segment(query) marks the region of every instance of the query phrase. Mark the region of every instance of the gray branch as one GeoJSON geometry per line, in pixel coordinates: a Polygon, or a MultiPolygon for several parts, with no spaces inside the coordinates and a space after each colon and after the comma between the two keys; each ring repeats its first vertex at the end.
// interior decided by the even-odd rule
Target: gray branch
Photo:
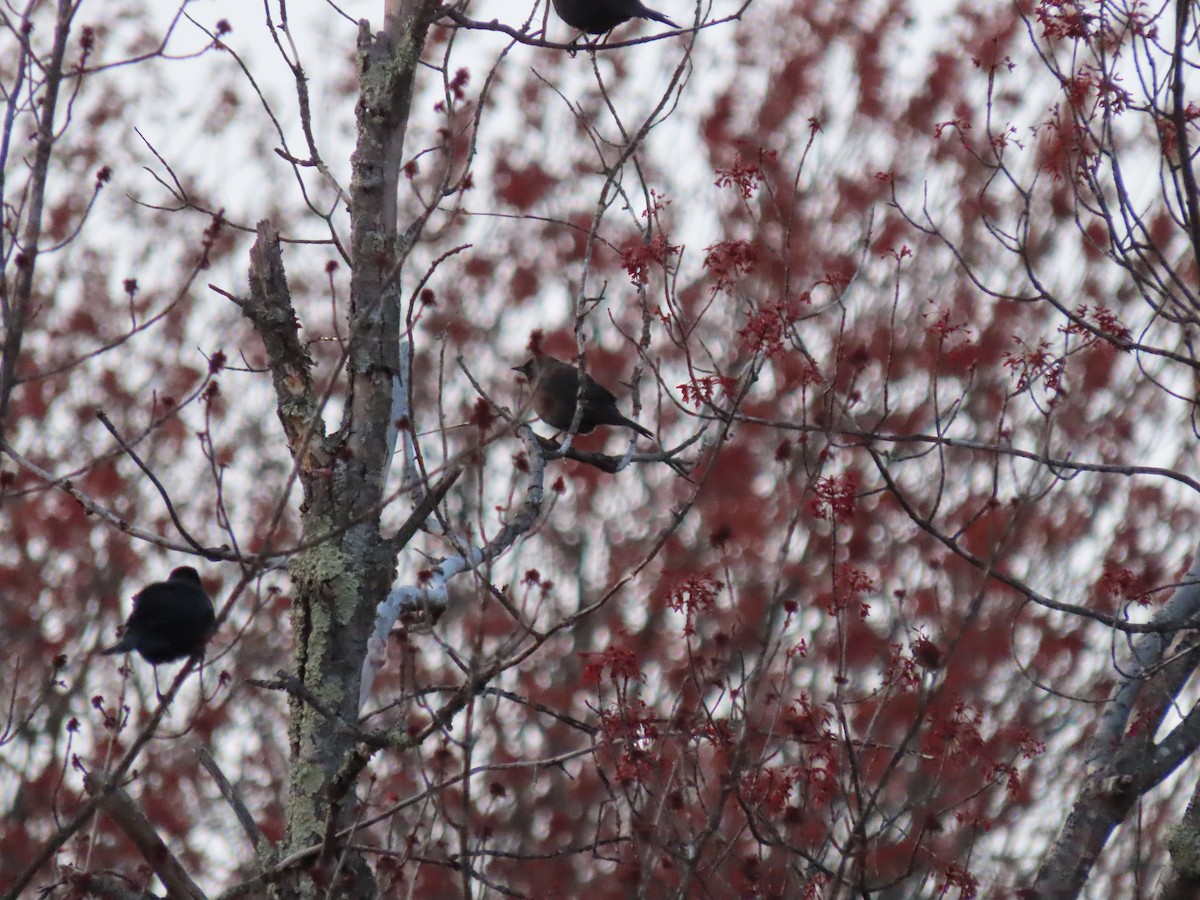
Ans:
{"type": "Polygon", "coordinates": [[[1110,836],[1142,796],[1157,785],[1195,752],[1200,736],[1200,724],[1194,711],[1157,746],[1152,743],[1156,728],[1200,661],[1197,647],[1179,647],[1186,640],[1194,640],[1194,628],[1200,613],[1200,548],[1196,550],[1190,570],[1164,607],[1151,620],[1158,630],[1129,638],[1127,657],[1121,664],[1122,679],[1102,714],[1098,730],[1087,751],[1087,774],[1062,828],[1041,863],[1030,896],[1039,900],[1068,900],[1079,896],[1110,836]]]}

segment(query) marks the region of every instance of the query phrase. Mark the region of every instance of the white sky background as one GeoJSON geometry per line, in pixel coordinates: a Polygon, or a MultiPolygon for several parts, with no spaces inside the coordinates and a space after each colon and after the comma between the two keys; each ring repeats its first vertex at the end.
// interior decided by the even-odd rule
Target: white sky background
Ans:
{"type": "MultiPolygon", "coordinates": [[[[258,141],[264,117],[226,54],[208,53],[195,60],[152,64],[157,81],[149,91],[143,68],[127,70],[144,98],[126,123],[132,152],[148,166],[159,167],[131,130],[137,126],[179,173],[211,187],[232,220],[252,225],[264,213],[264,192],[285,205],[298,203],[298,193],[285,162],[274,158],[274,169],[264,169],[261,162],[276,140],[251,152],[241,142],[210,134],[197,110],[208,110],[212,94],[231,84],[244,101],[235,115],[247,117],[247,139],[258,141]]],[[[332,87],[353,82],[356,27],[318,0],[294,0],[288,5],[293,38],[310,81],[314,131],[325,160],[347,187],[354,126],[354,98],[332,87]]],[[[262,3],[239,0],[197,0],[187,6],[188,13],[210,28],[223,18],[234,28],[224,39],[242,57],[281,117],[293,151],[302,156],[304,146],[295,118],[294,83],[264,30],[262,3]]],[[[648,150],[668,160],[668,194],[688,210],[682,235],[693,254],[720,235],[712,176],[705,155],[695,148],[695,120],[686,100],[674,118],[651,135],[648,150]]],[[[951,4],[913,2],[910,44],[894,48],[909,76],[919,78],[929,53],[947,42],[942,16],[951,4]]],[[[710,30],[701,38],[690,96],[723,82],[732,50],[726,36],[737,23],[710,30]]],[[[153,247],[129,245],[113,232],[114,279],[136,269],[145,281],[157,272],[167,283],[176,260],[155,255],[153,247]]],[[[124,191],[154,203],[166,201],[149,175],[132,165],[122,165],[105,198],[117,222],[127,206],[124,191]]],[[[646,69],[644,102],[649,103],[679,52],[673,40],[622,50],[646,69]]],[[[235,293],[245,290],[247,260],[244,255],[203,275],[194,293],[198,301],[216,308],[228,304],[202,287],[209,280],[235,293]]],[[[476,178],[488,176],[487,136],[519,134],[524,117],[504,111],[504,90],[496,93],[498,106],[485,117],[476,178]]],[[[496,33],[464,36],[454,58],[462,66],[468,45],[479,46],[477,61],[471,64],[472,95],[508,38],[496,33]]],[[[467,13],[478,20],[501,19],[516,27],[533,5],[523,0],[477,0],[467,13]]],[[[322,246],[309,251],[284,249],[289,275],[305,274],[313,280],[335,252],[322,246]]],[[[595,90],[586,53],[562,65],[563,91],[575,99],[595,90]]],[[[825,116],[846,92],[844,80],[853,77],[853,61],[847,51],[841,71],[829,73],[825,96],[813,98],[813,114],[825,116]]],[[[551,133],[530,134],[523,144],[532,158],[553,157],[557,142],[575,139],[566,126],[551,133]]],[[[505,367],[521,355],[528,329],[512,328],[496,348],[495,369],[505,367]]],[[[176,54],[197,50],[209,42],[185,20],[170,47],[176,54]]],[[[346,0],[340,7],[352,16],[367,18],[378,28],[383,0],[346,0]]],[[[515,71],[540,66],[545,53],[518,46],[503,64],[515,71]]],[[[657,0],[650,5],[686,25],[695,7],[684,0],[657,0]]],[[[547,299],[548,317],[556,323],[567,318],[567,284],[578,273],[565,273],[562,293],[547,299]]],[[[284,231],[300,237],[324,238],[320,223],[297,216],[292,223],[280,223],[284,231]]],[[[822,144],[839,152],[842,144],[835,131],[815,148],[811,173],[840,162],[826,157],[822,144]]],[[[219,338],[197,321],[196,345],[207,351],[220,348],[219,338]]],[[[247,407],[274,418],[273,400],[265,390],[247,407]]],[[[740,0],[714,0],[713,18],[735,11],[740,0]]],[[[154,6],[165,25],[174,12],[175,4],[156,0],[154,6]]],[[[623,26],[622,36],[654,33],[658,25],[623,26]]],[[[758,0],[747,15],[752,17],[787,0],[758,0]]],[[[565,41],[570,32],[551,15],[551,38],[565,41]]],[[[106,2],[85,8],[81,23],[106,12],[106,2]]],[[[227,858],[220,835],[214,835],[214,859],[227,858]]],[[[222,883],[222,869],[216,864],[206,887],[222,883]]],[[[583,204],[590,203],[594,185],[582,185],[583,204]]],[[[486,303],[503,302],[503,286],[499,286],[486,303]]],[[[749,94],[771,89],[762,83],[745,85],[749,94]]],[[[494,226],[486,220],[476,220],[481,233],[494,226]]],[[[429,119],[427,102],[415,115],[429,119]]],[[[324,293],[310,302],[327,306],[324,293]]],[[[339,216],[348,237],[348,216],[339,216]]],[[[296,298],[303,317],[307,301],[296,298]]],[[[338,275],[347,284],[345,268],[338,275]]]]}
{"type": "MultiPolygon", "coordinates": [[[[156,65],[162,85],[137,124],[169,160],[197,178],[222,182],[230,216],[254,221],[262,173],[245,165],[245,152],[232,141],[207,141],[203,123],[190,116],[191,98],[223,85],[230,61],[221,54],[207,54],[196,60],[156,65]]],[[[288,5],[292,35],[310,82],[314,130],[326,160],[344,186],[348,182],[354,120],[353,100],[331,90],[331,85],[354,83],[353,59],[356,27],[319,0],[294,1],[288,5]]],[[[291,77],[265,33],[262,5],[234,0],[201,0],[188,4],[187,13],[210,28],[223,18],[234,28],[224,39],[245,61],[272,101],[297,152],[303,148],[296,123],[291,77]]],[[[670,160],[671,195],[680,203],[707,195],[713,179],[702,154],[689,149],[689,134],[695,140],[687,99],[673,120],[651,135],[649,149],[670,160]]],[[[913,3],[912,45],[896,47],[894,55],[914,77],[919,76],[928,53],[947,37],[937,26],[937,18],[948,4],[913,3]]],[[[689,90],[703,96],[706,84],[723,84],[722,63],[733,52],[728,39],[737,22],[704,32],[697,50],[698,67],[689,90]]],[[[476,89],[507,38],[500,34],[482,32],[462,37],[454,64],[468,66],[476,89]],[[474,44],[480,48],[476,64],[462,48],[474,44]]],[[[658,95],[652,91],[678,55],[673,41],[623,49],[627,61],[647,71],[645,99],[649,102],[658,95]]],[[[477,0],[467,11],[474,18],[485,21],[496,18],[516,27],[533,5],[522,0],[477,0]]],[[[562,67],[564,93],[573,98],[595,93],[587,55],[580,54],[562,67]]],[[[847,52],[843,71],[828,79],[827,96],[813,98],[813,114],[823,116],[845,96],[844,80],[853,76],[853,61],[847,52]]],[[[511,135],[522,128],[521,115],[506,116],[501,108],[484,118],[485,134],[511,135]]],[[[378,26],[383,0],[348,0],[340,6],[351,16],[363,16],[378,26]]],[[[208,39],[183,22],[171,47],[182,53],[202,47],[208,39]]],[[[545,53],[517,46],[503,65],[514,70],[540,65],[545,53]]],[[[552,158],[560,134],[529,134],[532,157],[552,158]]],[[[682,0],[658,0],[656,7],[684,24],[695,8],[682,0]]],[[[657,23],[629,24],[617,32],[620,37],[651,34],[658,28],[657,23]]],[[[746,15],[747,21],[788,0],[757,0],[746,15]]],[[[714,0],[712,18],[730,14],[739,6],[739,0],[714,0]]],[[[551,38],[565,41],[572,32],[551,15],[551,38]]],[[[174,5],[162,3],[159,15],[164,25],[172,15],[174,5]]],[[[766,84],[746,84],[748,96],[770,89],[766,84]]],[[[246,103],[238,114],[262,117],[246,103]]],[[[488,170],[485,143],[477,167],[488,170]]],[[[620,109],[630,119],[636,118],[634,106],[620,109]]],[[[286,189],[288,180],[279,161],[280,181],[286,189]]],[[[770,58],[772,47],[763,47],[763,57],[770,58]]],[[[432,78],[425,78],[423,87],[429,90],[432,78]]],[[[139,172],[138,182],[150,184],[139,172]]],[[[814,150],[819,163],[821,145],[814,150]]]]}
{"type": "MultiPolygon", "coordinates": [[[[270,153],[280,143],[229,54],[209,52],[195,59],[152,63],[155,83],[145,85],[147,68],[130,70],[142,93],[127,122],[129,152],[136,162],[116,166],[115,182],[104,197],[115,221],[130,211],[126,193],[148,202],[169,203],[165,193],[138,164],[144,164],[165,177],[165,172],[132,130],[137,127],[182,179],[206,186],[231,221],[251,225],[276,203],[296,213],[278,223],[288,236],[324,239],[323,225],[300,208],[298,191],[288,166],[270,153]],[[246,120],[246,142],[209,132],[205,114],[222,90],[234,90],[243,100],[233,114],[246,120]]],[[[288,4],[292,37],[309,80],[315,135],[325,160],[344,187],[349,185],[354,123],[354,97],[334,88],[354,83],[355,25],[319,2],[288,4]]],[[[188,5],[187,12],[210,30],[223,18],[233,27],[224,40],[246,63],[283,125],[293,154],[303,155],[292,77],[266,33],[262,5],[226,0],[201,0],[188,5]]],[[[499,137],[518,139],[531,160],[552,161],[561,142],[574,139],[567,109],[557,110],[560,127],[522,137],[524,115],[506,113],[507,84],[495,90],[473,170],[477,181],[490,178],[489,140],[499,137]]],[[[667,146],[673,184],[668,188],[681,204],[718,195],[702,154],[685,149],[695,137],[685,102],[679,114],[650,138],[650,153],[667,146]]],[[[529,328],[569,321],[569,285],[580,273],[564,271],[561,289],[544,298],[542,317],[522,327],[505,327],[493,361],[472,360],[474,370],[505,370],[522,356],[529,328]]],[[[290,278],[315,288],[309,296],[299,289],[295,300],[302,317],[325,314],[329,305],[322,270],[336,255],[331,247],[315,246],[310,250],[285,247],[285,263],[290,278]]],[[[136,272],[144,286],[157,270],[169,285],[177,260],[144,245],[132,247],[114,233],[112,279],[136,272]]],[[[220,320],[235,314],[225,301],[202,287],[210,281],[236,293],[245,290],[246,259],[242,254],[204,274],[192,295],[220,320]]],[[[504,35],[483,33],[460,36],[453,64],[470,66],[473,93],[508,40],[504,35]],[[474,43],[480,48],[476,58],[466,51],[474,43]]],[[[645,61],[655,76],[643,82],[648,89],[663,84],[679,52],[673,41],[621,51],[645,61]]],[[[595,97],[595,88],[587,55],[580,54],[561,69],[563,91],[573,99],[595,97]]],[[[690,246],[704,247],[718,235],[715,212],[702,202],[689,220],[690,246]]],[[[719,79],[723,31],[737,27],[731,24],[708,33],[701,48],[706,69],[693,77],[719,79]]],[[[179,56],[202,49],[209,40],[186,21],[179,24],[169,50],[179,56]]],[[[517,46],[503,65],[513,71],[545,66],[546,53],[517,46]]],[[[438,84],[435,72],[426,71],[414,119],[428,123],[438,84]]],[[[230,351],[203,316],[195,323],[197,348],[230,351]]],[[[486,20],[526,6],[509,0],[473,4],[471,15],[486,20]]],[[[240,396],[239,402],[253,415],[273,417],[273,400],[265,390],[261,397],[240,396]]],[[[578,198],[564,197],[560,212],[593,204],[594,185],[587,184],[578,198]]],[[[342,7],[352,15],[379,16],[382,2],[349,2],[342,7]]],[[[477,240],[509,222],[477,217],[471,227],[477,240]]],[[[649,91],[640,103],[621,107],[622,114],[636,121],[658,96],[649,91]]],[[[498,282],[489,296],[479,298],[484,307],[503,309],[506,285],[498,282]]],[[[342,304],[346,298],[348,272],[343,265],[337,276],[342,304]]],[[[561,23],[552,19],[551,32],[563,40],[570,35],[561,23]]],[[[343,238],[348,238],[348,218],[342,209],[337,216],[343,238]]],[[[158,12],[164,29],[174,11],[165,3],[158,12]]],[[[419,148],[422,130],[410,127],[410,148],[419,148]]],[[[309,169],[307,182],[321,196],[321,180],[309,169]]],[[[188,215],[193,234],[205,224],[197,215],[188,215]]],[[[453,261],[440,277],[453,277],[453,261]]],[[[336,412],[327,418],[335,428],[336,412]]]]}
{"type": "MultiPolygon", "coordinates": [[[[177,171],[212,187],[230,219],[252,225],[263,213],[264,187],[276,202],[298,203],[296,187],[283,162],[268,155],[269,171],[237,141],[210,138],[203,121],[190,111],[211,106],[203,96],[232,83],[244,99],[249,93],[224,54],[208,53],[195,60],[154,65],[161,83],[134,122],[177,171]]],[[[317,0],[288,4],[292,36],[309,80],[315,134],[326,161],[344,187],[348,185],[354,121],[353,100],[331,87],[354,82],[353,60],[356,26],[317,0]]],[[[681,226],[677,234],[694,254],[720,236],[718,196],[705,155],[696,148],[696,111],[686,98],[674,117],[650,136],[647,151],[666,162],[666,192],[675,202],[681,226]]],[[[244,59],[283,122],[293,153],[304,151],[296,120],[292,79],[264,31],[262,4],[225,0],[202,0],[189,4],[188,13],[210,28],[223,18],[234,28],[225,40],[244,59]]],[[[678,54],[678,41],[666,41],[622,50],[627,62],[646,70],[644,103],[636,104],[636,87],[623,89],[622,114],[635,121],[655,98],[678,54]]],[[[844,153],[836,113],[853,75],[853,60],[847,51],[839,72],[830,72],[824,96],[813,97],[812,114],[821,116],[831,130],[814,148],[809,172],[820,173],[844,160],[826,158],[825,146],[844,153]]],[[[947,38],[937,23],[943,4],[912,3],[911,46],[897,46],[894,55],[914,78],[919,76],[928,54],[947,38]]],[[[703,96],[706,84],[723,84],[723,63],[732,62],[730,34],[736,22],[703,33],[688,95],[703,96]]],[[[523,116],[506,114],[502,105],[511,98],[502,85],[493,96],[494,109],[485,116],[480,154],[473,169],[477,180],[489,178],[488,138],[511,137],[523,128],[523,116]]],[[[480,33],[461,37],[454,64],[469,65],[475,90],[507,40],[502,34],[480,33]],[[476,64],[462,48],[473,45],[480,47],[476,64]]],[[[559,110],[561,127],[520,139],[532,159],[555,160],[559,142],[574,139],[566,110],[559,110]]],[[[562,64],[560,85],[570,100],[594,96],[595,89],[586,53],[562,64]]],[[[467,10],[473,18],[520,24],[533,5],[519,0],[479,0],[467,10]]],[[[148,200],[162,199],[158,188],[144,172],[126,169],[117,173],[120,189],[148,200]]],[[[334,251],[321,246],[310,253],[284,255],[290,276],[302,266],[317,274],[334,251]]],[[[517,46],[503,64],[509,69],[543,68],[546,53],[517,46]]],[[[280,223],[286,234],[322,239],[322,225],[297,213],[293,221],[280,223]]],[[[208,39],[183,22],[171,47],[182,53],[202,47],[208,39]]],[[[383,0],[349,0],[341,6],[350,15],[379,20],[383,0]]],[[[212,273],[211,280],[236,291],[244,284],[245,263],[235,260],[233,271],[212,273]]],[[[684,24],[695,8],[682,0],[659,0],[655,6],[684,24]]],[[[578,278],[578,272],[565,272],[563,294],[547,300],[555,311],[551,321],[568,320],[567,280],[578,278]]],[[[257,140],[265,117],[250,99],[235,114],[246,117],[257,140]]],[[[511,328],[509,346],[496,348],[505,358],[519,356],[525,340],[521,328],[511,328]]],[[[738,0],[714,0],[713,18],[736,11],[738,0]]],[[[746,15],[749,20],[786,0],[759,0],[746,15]]],[[[622,26],[622,35],[653,33],[656,23],[622,26]]],[[[551,15],[551,36],[562,41],[571,33],[551,15]]],[[[770,84],[745,84],[748,97],[771,89],[770,84]]],[[[160,169],[146,151],[133,147],[147,165],[160,169]]],[[[171,4],[160,4],[164,26],[172,14],[171,4]]],[[[474,228],[483,235],[492,224],[477,219],[474,228]]],[[[428,104],[418,100],[417,115],[428,117],[428,104]]],[[[585,207],[592,200],[586,184],[580,201],[585,207]]],[[[864,153],[878,141],[856,141],[864,153]]],[[[437,87],[426,77],[424,90],[437,87]]],[[[503,302],[500,291],[488,301],[503,302]]],[[[560,208],[573,208],[568,197],[560,208]]],[[[270,147],[279,142],[269,134],[270,147]]]]}

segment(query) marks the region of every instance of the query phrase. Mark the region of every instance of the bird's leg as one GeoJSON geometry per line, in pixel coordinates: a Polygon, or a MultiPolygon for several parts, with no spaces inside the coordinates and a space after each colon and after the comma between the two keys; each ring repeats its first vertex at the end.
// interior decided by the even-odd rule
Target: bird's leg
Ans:
{"type": "Polygon", "coordinates": [[[198,657],[197,669],[197,673],[199,681],[199,697],[202,704],[213,698],[206,698],[204,693],[203,676],[205,658],[203,654],[198,657]]]}

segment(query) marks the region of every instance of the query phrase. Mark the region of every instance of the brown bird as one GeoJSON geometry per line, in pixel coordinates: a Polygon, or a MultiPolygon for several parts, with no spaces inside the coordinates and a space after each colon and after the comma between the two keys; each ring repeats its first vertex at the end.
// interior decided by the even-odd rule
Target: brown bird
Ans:
{"type": "MultiPolygon", "coordinates": [[[[549,356],[539,355],[531,358],[521,366],[512,368],[524,376],[532,387],[532,407],[542,421],[561,431],[568,431],[574,419],[580,372],[577,367],[549,356]]],[[[651,432],[625,416],[617,409],[615,395],[584,373],[583,408],[578,428],[578,434],[588,434],[601,425],[616,425],[630,428],[645,437],[654,439],[651,432]]]]}
{"type": "Polygon", "coordinates": [[[602,34],[635,17],[657,21],[673,28],[680,28],[677,24],[663,14],[648,8],[638,0],[553,0],[553,5],[557,14],[567,25],[590,34],[602,34]]]}

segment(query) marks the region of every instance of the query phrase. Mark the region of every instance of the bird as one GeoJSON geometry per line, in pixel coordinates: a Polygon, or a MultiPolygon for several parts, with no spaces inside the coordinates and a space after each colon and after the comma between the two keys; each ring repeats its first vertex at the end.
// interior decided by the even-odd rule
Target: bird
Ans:
{"type": "MultiPolygon", "coordinates": [[[[523,364],[512,368],[523,375],[532,387],[532,407],[542,421],[561,431],[569,430],[574,419],[579,388],[579,368],[547,355],[535,355],[523,364]]],[[[617,408],[615,395],[584,372],[583,408],[577,430],[579,434],[588,434],[601,425],[627,426],[646,438],[654,439],[651,432],[622,414],[617,408]]]]}
{"type": "Polygon", "coordinates": [[[125,623],[118,643],[102,651],[102,655],[111,655],[135,650],[148,662],[155,666],[190,656],[202,656],[207,642],[216,630],[216,620],[213,603],[205,591],[196,569],[184,566],[173,569],[167,580],[150,584],[135,595],[133,609],[125,623]]]}
{"type": "Polygon", "coordinates": [[[657,21],[673,28],[680,27],[664,14],[648,8],[639,0],[552,0],[556,13],[568,26],[590,34],[602,34],[635,17],[657,21]]]}

